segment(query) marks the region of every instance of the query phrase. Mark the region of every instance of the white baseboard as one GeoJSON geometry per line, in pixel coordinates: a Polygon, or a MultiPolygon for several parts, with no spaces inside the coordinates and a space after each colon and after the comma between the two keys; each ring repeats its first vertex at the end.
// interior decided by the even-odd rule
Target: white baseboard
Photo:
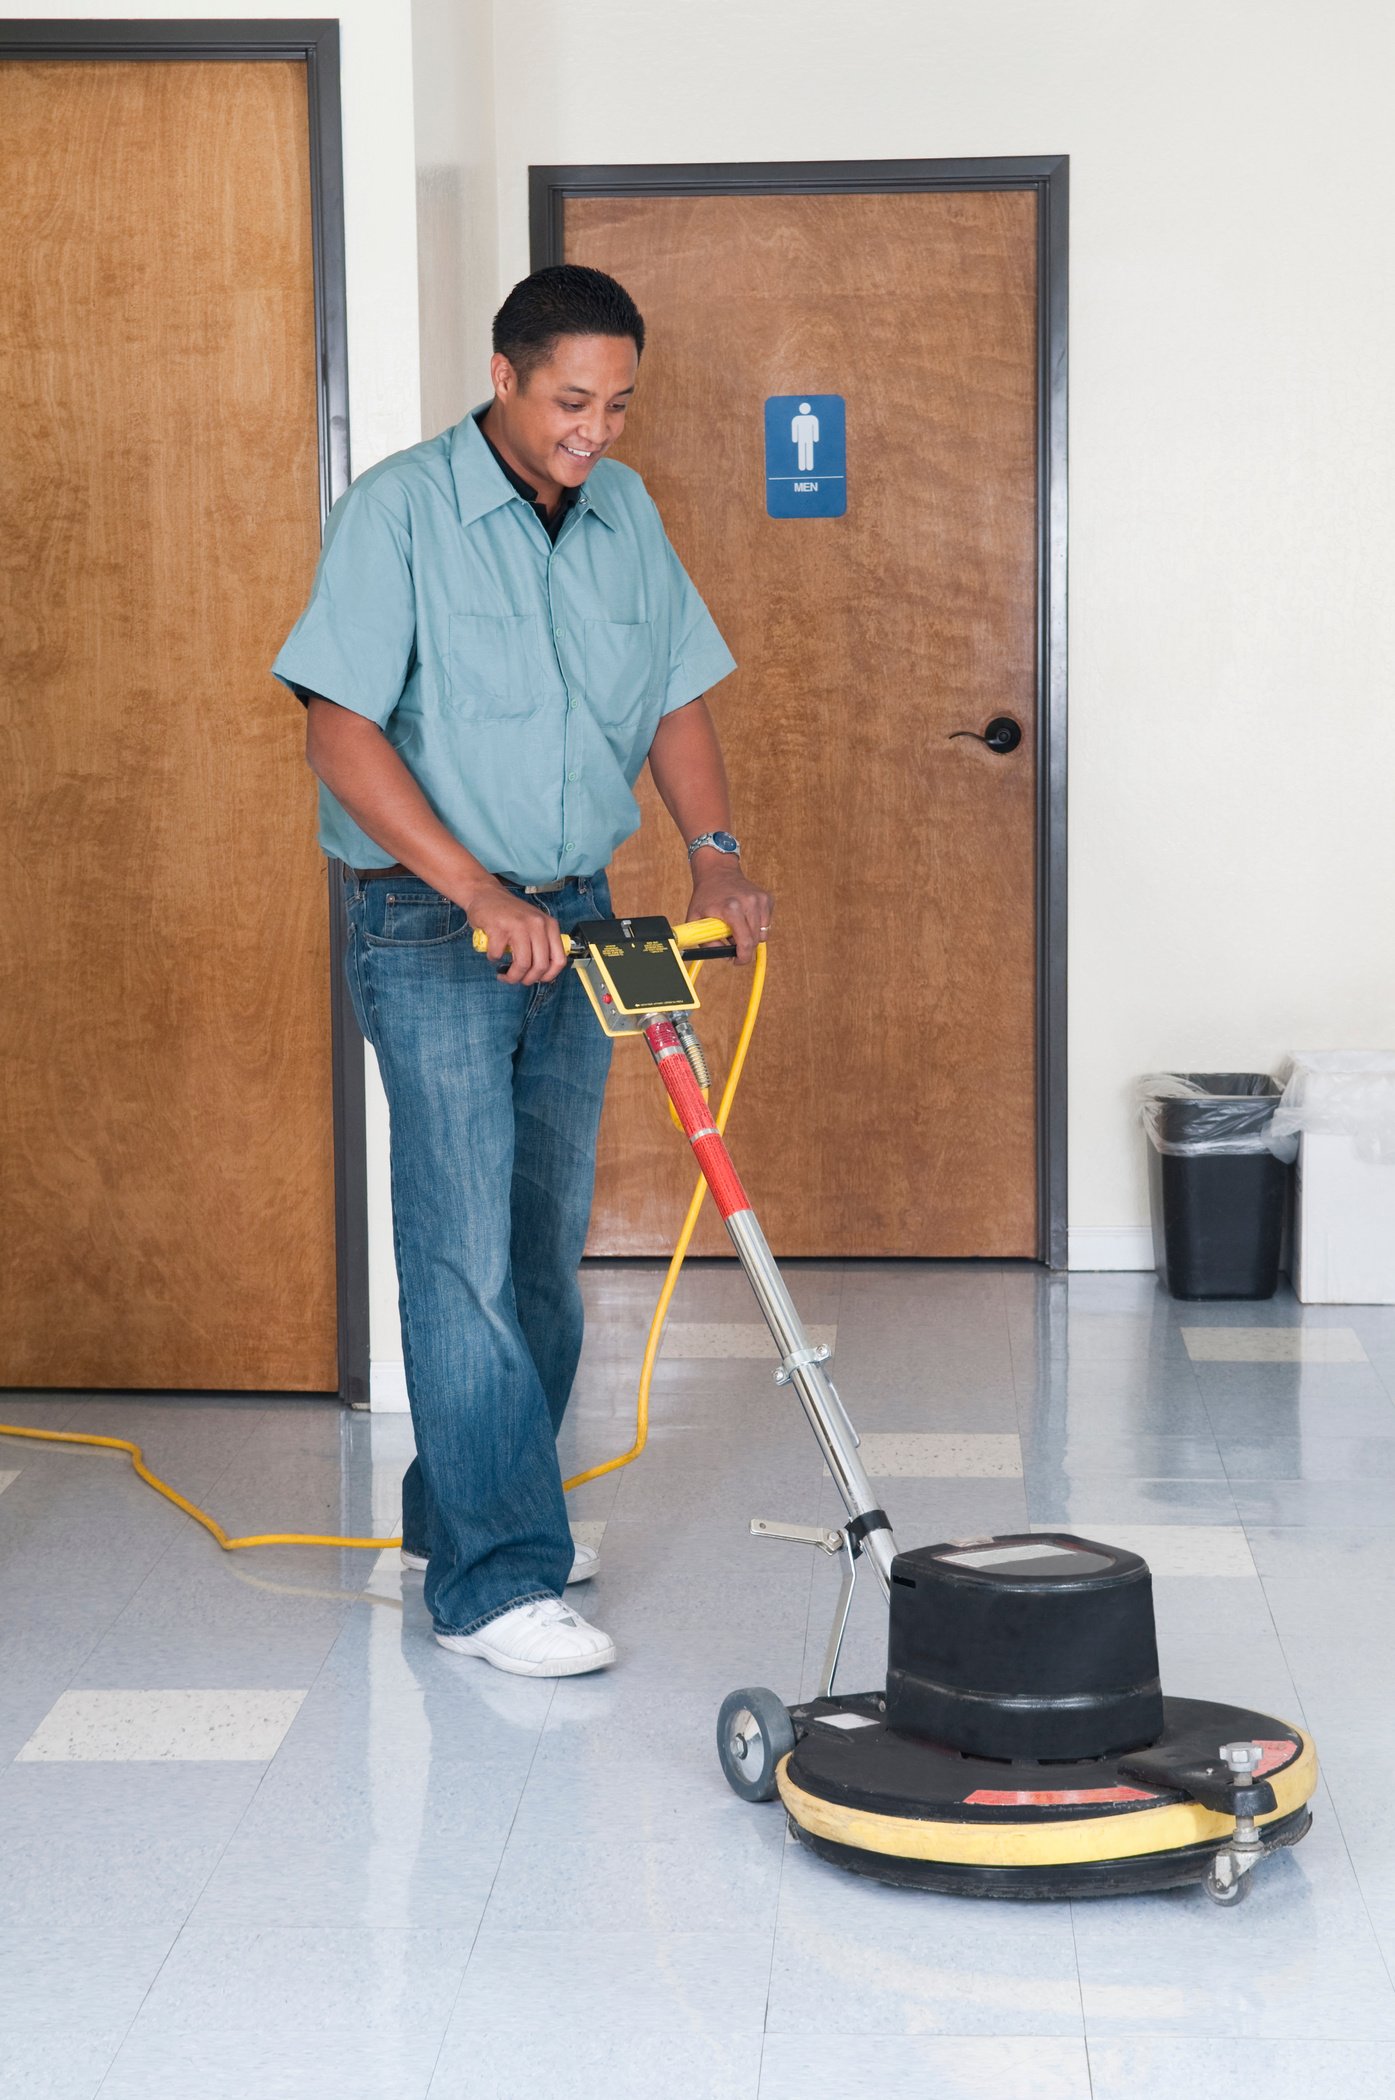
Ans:
{"type": "Polygon", "coordinates": [[[404,1363],[399,1360],[374,1360],[370,1368],[370,1409],[374,1412],[408,1413],[409,1409],[404,1363]]]}
{"type": "Polygon", "coordinates": [[[1148,1271],[1154,1268],[1154,1253],[1151,1229],[1147,1227],[1070,1227],[1068,1235],[1068,1265],[1071,1271],[1148,1271]]]}

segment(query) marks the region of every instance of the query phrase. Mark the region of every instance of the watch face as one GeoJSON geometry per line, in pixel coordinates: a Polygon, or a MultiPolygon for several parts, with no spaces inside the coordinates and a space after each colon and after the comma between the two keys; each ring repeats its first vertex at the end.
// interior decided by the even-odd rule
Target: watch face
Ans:
{"type": "Polygon", "coordinates": [[[711,842],[719,850],[729,854],[735,854],[739,853],[738,841],[729,832],[717,831],[711,835],[711,842]]]}

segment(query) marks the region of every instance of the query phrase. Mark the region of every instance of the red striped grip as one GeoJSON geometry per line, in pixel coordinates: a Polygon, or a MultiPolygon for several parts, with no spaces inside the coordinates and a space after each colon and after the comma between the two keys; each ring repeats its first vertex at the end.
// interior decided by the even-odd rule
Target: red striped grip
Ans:
{"type": "Polygon", "coordinates": [[[655,1058],[658,1070],[723,1220],[752,1207],[722,1137],[713,1129],[713,1110],[705,1100],[671,1021],[658,1021],[645,1030],[645,1037],[655,1058]]]}

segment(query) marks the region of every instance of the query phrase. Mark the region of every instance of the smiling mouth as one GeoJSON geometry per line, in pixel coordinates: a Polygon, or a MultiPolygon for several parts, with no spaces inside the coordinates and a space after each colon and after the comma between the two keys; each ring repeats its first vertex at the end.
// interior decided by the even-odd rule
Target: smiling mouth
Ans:
{"type": "Polygon", "coordinates": [[[561,442],[558,447],[570,456],[579,460],[589,460],[596,457],[600,448],[583,451],[561,442]]]}

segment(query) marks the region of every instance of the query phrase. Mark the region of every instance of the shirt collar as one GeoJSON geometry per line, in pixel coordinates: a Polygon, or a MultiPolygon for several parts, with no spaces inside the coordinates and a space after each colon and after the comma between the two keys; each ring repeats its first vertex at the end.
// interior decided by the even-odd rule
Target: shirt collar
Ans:
{"type": "MultiPolygon", "coordinates": [[[[450,463],[461,524],[467,526],[519,496],[524,501],[495,457],[475,419],[487,404],[482,404],[458,423],[450,432],[450,463]]],[[[612,530],[615,521],[603,496],[599,502],[592,488],[593,474],[577,493],[574,507],[579,511],[590,510],[612,530]]]]}

